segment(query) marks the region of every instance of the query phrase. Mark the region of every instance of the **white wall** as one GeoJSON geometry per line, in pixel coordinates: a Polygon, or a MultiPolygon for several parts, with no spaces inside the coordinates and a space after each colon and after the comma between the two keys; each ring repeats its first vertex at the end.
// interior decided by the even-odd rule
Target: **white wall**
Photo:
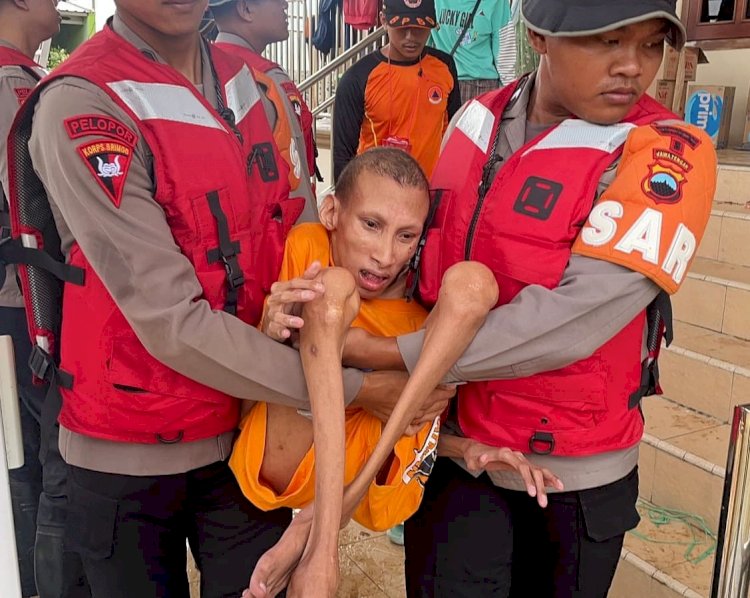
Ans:
{"type": "Polygon", "coordinates": [[[96,13],[96,30],[98,31],[102,29],[105,24],[107,19],[114,14],[115,8],[114,0],[87,0],[94,5],[93,7],[96,13]]]}
{"type": "Polygon", "coordinates": [[[737,50],[705,51],[710,64],[703,64],[698,66],[696,82],[706,85],[719,85],[732,86],[736,88],[730,130],[729,147],[739,145],[742,141],[750,89],[750,49],[737,50]]]}

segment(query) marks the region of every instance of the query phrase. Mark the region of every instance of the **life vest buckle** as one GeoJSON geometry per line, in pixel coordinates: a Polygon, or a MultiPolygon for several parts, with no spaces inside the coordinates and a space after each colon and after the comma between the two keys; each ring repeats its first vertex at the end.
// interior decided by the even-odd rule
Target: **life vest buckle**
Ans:
{"type": "Polygon", "coordinates": [[[539,455],[547,455],[553,453],[555,446],[555,441],[554,436],[551,432],[537,431],[529,438],[529,448],[532,453],[539,455]]]}

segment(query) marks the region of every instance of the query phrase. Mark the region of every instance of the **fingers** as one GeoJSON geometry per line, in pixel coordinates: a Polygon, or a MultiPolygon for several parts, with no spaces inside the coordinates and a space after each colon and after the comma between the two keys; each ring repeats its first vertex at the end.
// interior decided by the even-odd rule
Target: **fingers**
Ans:
{"type": "Polygon", "coordinates": [[[512,451],[506,447],[495,447],[486,449],[475,455],[471,453],[466,455],[465,460],[468,468],[473,471],[478,471],[483,469],[488,471],[513,469],[519,474],[523,481],[529,495],[536,498],[540,506],[545,508],[548,504],[547,488],[553,488],[559,491],[565,490],[562,481],[548,469],[539,467],[530,463],[524,454],[518,451],[512,451]]]}
{"type": "Polygon", "coordinates": [[[532,474],[535,486],[535,495],[536,495],[538,504],[543,508],[547,507],[548,502],[543,473],[540,468],[533,467],[532,474]]]}
{"type": "Polygon", "coordinates": [[[324,286],[319,280],[313,279],[320,273],[320,265],[317,261],[305,271],[304,276],[287,281],[274,283],[271,288],[271,293],[268,298],[266,313],[263,324],[263,331],[270,337],[283,342],[290,338],[294,330],[299,330],[304,324],[303,319],[297,315],[303,303],[309,302],[324,294],[324,286]]]}
{"type": "Polygon", "coordinates": [[[314,260],[310,265],[305,271],[302,276],[303,279],[311,280],[317,277],[322,270],[322,265],[318,260],[314,260]]]}

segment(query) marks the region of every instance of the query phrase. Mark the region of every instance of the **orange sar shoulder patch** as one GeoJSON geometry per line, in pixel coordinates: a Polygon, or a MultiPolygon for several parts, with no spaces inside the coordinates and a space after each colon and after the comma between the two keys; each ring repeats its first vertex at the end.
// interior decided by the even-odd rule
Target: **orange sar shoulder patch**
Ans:
{"type": "Polygon", "coordinates": [[[707,225],[716,185],[716,154],[711,141],[702,130],[679,121],[667,121],[633,129],[626,141],[614,181],[597,200],[573,247],[573,253],[613,262],[645,275],[670,294],[678,290],[692,261],[707,225]]]}

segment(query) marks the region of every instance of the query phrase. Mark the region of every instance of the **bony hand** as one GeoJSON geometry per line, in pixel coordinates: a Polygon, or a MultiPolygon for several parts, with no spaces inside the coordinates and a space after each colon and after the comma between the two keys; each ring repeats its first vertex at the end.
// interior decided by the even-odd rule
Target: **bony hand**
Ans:
{"type": "Polygon", "coordinates": [[[274,283],[267,300],[261,328],[264,333],[275,340],[282,342],[287,340],[305,324],[300,316],[302,305],[319,297],[325,292],[324,285],[317,279],[322,269],[320,262],[314,261],[301,276],[287,281],[274,283]]]}
{"type": "Polygon", "coordinates": [[[547,469],[534,465],[520,452],[512,450],[506,447],[493,447],[471,440],[464,452],[464,460],[468,469],[475,472],[484,471],[515,471],[522,477],[529,495],[536,498],[541,507],[546,507],[548,503],[546,488],[552,488],[562,492],[564,488],[560,479],[547,469]]]}
{"type": "MultiPolygon", "coordinates": [[[[402,392],[409,375],[405,372],[387,370],[370,372],[365,374],[363,385],[352,406],[361,408],[382,421],[387,422],[402,392]]],[[[427,396],[405,434],[413,435],[426,423],[431,422],[447,408],[450,400],[455,394],[455,388],[451,385],[440,385],[427,396]]]]}
{"type": "Polygon", "coordinates": [[[432,422],[446,411],[451,399],[456,395],[456,386],[449,384],[442,384],[434,389],[425,400],[406,431],[405,435],[414,435],[427,423],[432,422]]]}

